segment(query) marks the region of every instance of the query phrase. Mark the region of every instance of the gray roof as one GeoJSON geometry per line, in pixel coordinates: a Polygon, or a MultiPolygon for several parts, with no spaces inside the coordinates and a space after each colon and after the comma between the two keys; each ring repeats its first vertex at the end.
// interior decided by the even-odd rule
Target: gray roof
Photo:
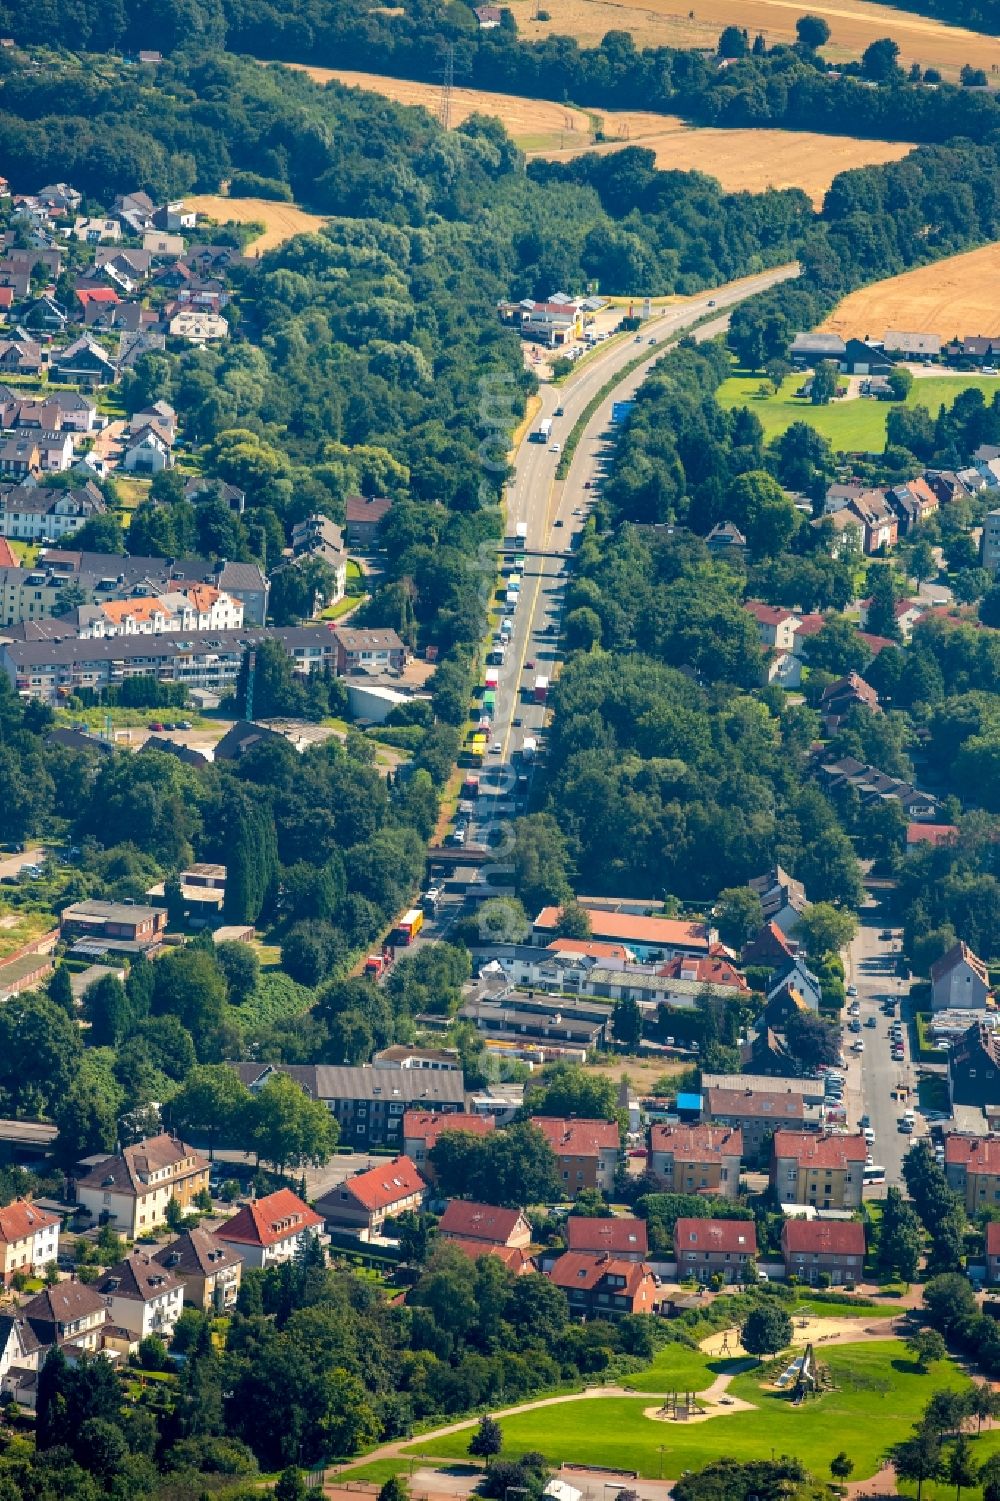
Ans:
{"type": "Polygon", "coordinates": [[[215,651],[225,654],[240,654],[245,647],[270,639],[277,641],[291,653],[297,647],[310,647],[322,644],[321,633],[307,627],[291,628],[250,627],[241,629],[174,632],[152,635],[137,634],[102,638],[79,639],[75,636],[52,636],[47,639],[13,639],[10,635],[0,649],[14,667],[66,666],[72,663],[147,660],[157,659],[163,661],[193,653],[215,651]]]}
{"type": "Polygon", "coordinates": [[[843,339],[836,335],[820,333],[803,332],[796,334],[791,346],[791,352],[820,352],[830,355],[843,355],[846,351],[846,345],[843,339]]]}
{"type": "Polygon", "coordinates": [[[229,1064],[248,1087],[252,1087],[273,1072],[286,1074],[315,1098],[322,1100],[386,1100],[403,1103],[441,1103],[463,1105],[466,1098],[462,1073],[444,1070],[404,1069],[397,1070],[375,1069],[369,1065],[356,1067],[321,1065],[299,1065],[235,1062],[229,1064]]]}

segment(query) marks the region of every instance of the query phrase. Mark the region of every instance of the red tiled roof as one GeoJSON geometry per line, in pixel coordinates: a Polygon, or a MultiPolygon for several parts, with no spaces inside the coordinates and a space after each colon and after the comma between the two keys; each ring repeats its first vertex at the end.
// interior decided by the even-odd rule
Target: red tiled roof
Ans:
{"type": "Polygon", "coordinates": [[[553,1283],[566,1289],[573,1288],[594,1289],[607,1274],[624,1278],[624,1285],[615,1290],[633,1297],[644,1278],[650,1275],[649,1267],[643,1263],[620,1260],[608,1255],[580,1253],[568,1251],[557,1260],[548,1275],[553,1283]]]}
{"type": "Polygon", "coordinates": [[[1000,1221],[989,1221],[986,1227],[986,1251],[988,1256],[996,1256],[1000,1255],[1000,1221]]]}
{"type": "Polygon", "coordinates": [[[345,498],[345,522],[367,521],[378,522],[391,508],[393,503],[390,498],[378,497],[366,497],[355,495],[345,498]]]}
{"type": "Polygon", "coordinates": [[[647,1255],[648,1241],[646,1221],[633,1217],[592,1218],[571,1214],[566,1222],[568,1247],[570,1251],[581,1252],[637,1253],[643,1256],[647,1255]]]}
{"type": "Polygon", "coordinates": [[[789,1253],[848,1255],[864,1256],[865,1252],[865,1236],[864,1227],[859,1221],[821,1221],[795,1217],[786,1220],[783,1229],[783,1244],[789,1253]]]}
{"type": "MultiPolygon", "coordinates": [[[[626,944],[634,943],[702,949],[706,954],[709,949],[709,932],[705,924],[658,917],[650,917],[618,912],[610,912],[581,903],[588,913],[593,934],[601,940],[619,941],[626,944]]],[[[534,922],[535,930],[554,930],[561,920],[562,910],[559,906],[547,906],[539,913],[534,922]]]]}
{"type": "Polygon", "coordinates": [[[113,305],[118,304],[120,300],[117,294],[112,288],[100,287],[77,289],[77,297],[84,306],[94,303],[113,305]]]}
{"type": "Polygon", "coordinates": [[[449,1243],[473,1260],[490,1255],[498,1257],[510,1271],[519,1274],[526,1268],[533,1269],[534,1264],[529,1254],[522,1248],[449,1236],[449,1243]]]}
{"type": "Polygon", "coordinates": [[[708,1252],[743,1253],[753,1256],[757,1254],[756,1228],[754,1220],[683,1218],[676,1220],[674,1232],[674,1248],[677,1255],[684,1251],[693,1249],[708,1252]]]}
{"type": "Polygon", "coordinates": [[[772,1120],[781,1119],[803,1119],[805,1114],[804,1098],[802,1094],[778,1090],[764,1091],[711,1086],[705,1090],[706,1112],[713,1116],[735,1115],[753,1119],[760,1117],[772,1120]]]}
{"type": "Polygon", "coordinates": [[[244,1206],[216,1232],[220,1240],[233,1243],[267,1247],[272,1246],[304,1230],[319,1227],[323,1222],[322,1218],[289,1189],[282,1189],[244,1206]]]}
{"type": "Polygon", "coordinates": [[[725,1157],[742,1157],[743,1147],[742,1133],[739,1127],[701,1125],[653,1125],[650,1134],[651,1151],[671,1153],[675,1159],[721,1163],[725,1157]]]}
{"type": "Polygon", "coordinates": [[[446,1236],[501,1245],[505,1245],[517,1229],[522,1216],[520,1211],[476,1202],[453,1199],[449,1203],[439,1223],[440,1233],[446,1236]]]}
{"type": "Polygon", "coordinates": [[[797,1131],[776,1131],[773,1140],[775,1158],[793,1158],[804,1168],[843,1168],[855,1162],[865,1163],[867,1155],[867,1146],[863,1135],[814,1135],[797,1131]]]}
{"type": "Polygon", "coordinates": [[[678,955],[656,972],[662,976],[678,979],[690,979],[702,984],[721,985],[748,992],[749,988],[745,979],[727,958],[714,954],[707,957],[678,955]]]}
{"type": "Polygon", "coordinates": [[[403,1115],[403,1141],[416,1140],[423,1142],[427,1150],[432,1149],[441,1134],[447,1131],[459,1131],[474,1135],[481,1136],[491,1133],[495,1128],[495,1119],[463,1112],[450,1113],[409,1110],[403,1115]]]}
{"type": "Polygon", "coordinates": [[[1000,1137],[994,1136],[981,1137],[952,1133],[945,1137],[945,1163],[949,1165],[964,1166],[967,1172],[974,1174],[1000,1175],[1000,1137]]]}
{"type": "Polygon", "coordinates": [[[412,1160],[402,1154],[384,1165],[380,1165],[345,1180],[341,1187],[355,1198],[369,1212],[382,1211],[417,1193],[422,1193],[427,1185],[412,1160]]]}
{"type": "Polygon", "coordinates": [[[744,603],[744,609],[749,613],[761,624],[776,626],[791,619],[796,618],[796,612],[790,609],[773,606],[757,600],[749,600],[744,603]]]}
{"type": "Polygon", "coordinates": [[[963,941],[959,941],[931,967],[930,974],[931,981],[935,982],[964,961],[988,988],[990,983],[989,971],[986,965],[963,941]]]}
{"type": "Polygon", "coordinates": [[[0,538],[0,567],[18,567],[19,563],[18,559],[6,538],[0,538]]]}
{"type": "Polygon", "coordinates": [[[557,1156],[598,1156],[602,1150],[618,1150],[620,1143],[619,1129],[616,1123],[593,1120],[532,1117],[530,1123],[542,1131],[557,1156]]]}
{"type": "Polygon", "coordinates": [[[40,1229],[60,1223],[59,1217],[41,1210],[29,1202],[18,1198],[12,1203],[0,1209],[0,1239],[9,1244],[22,1241],[32,1236],[40,1229]]]}
{"type": "Polygon", "coordinates": [[[906,835],[906,846],[913,846],[923,843],[927,843],[935,847],[941,847],[952,843],[957,839],[959,831],[957,826],[950,824],[930,824],[911,821],[907,826],[906,835]]]}
{"type": "Polygon", "coordinates": [[[548,952],[578,954],[586,957],[628,959],[628,951],[624,945],[590,940],[577,940],[565,938],[558,938],[546,945],[548,952]]]}

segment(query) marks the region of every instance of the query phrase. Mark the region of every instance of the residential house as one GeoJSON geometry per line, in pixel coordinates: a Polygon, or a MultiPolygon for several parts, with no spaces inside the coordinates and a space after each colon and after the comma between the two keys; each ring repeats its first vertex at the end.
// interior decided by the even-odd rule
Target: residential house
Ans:
{"type": "Polygon", "coordinates": [[[18,480],[24,480],[40,471],[42,463],[41,449],[37,438],[13,435],[0,440],[0,475],[18,480]]]}
{"type": "Polygon", "coordinates": [[[333,627],[331,632],[336,648],[337,674],[343,676],[359,672],[376,673],[400,673],[406,662],[406,647],[394,630],[387,628],[365,628],[333,627]]]}
{"type": "Polygon", "coordinates": [[[328,1190],[318,1206],[329,1229],[356,1231],[360,1239],[368,1241],[383,1236],[385,1220],[422,1209],[427,1192],[428,1184],[408,1156],[402,1155],[346,1179],[336,1187],[328,1190]]]}
{"type": "Polygon", "coordinates": [[[532,1124],[542,1132],[556,1156],[558,1163],[558,1173],[564,1185],[567,1197],[573,1197],[584,1188],[596,1188],[607,1194],[612,1193],[620,1151],[619,1127],[616,1123],[596,1120],[532,1117],[532,1124]]]}
{"type": "Polygon", "coordinates": [[[800,368],[810,366],[827,361],[834,361],[839,369],[846,358],[847,346],[844,340],[837,335],[812,332],[799,333],[794,338],[790,347],[790,358],[793,365],[800,368]]]}
{"type": "Polygon", "coordinates": [[[927,332],[918,332],[912,333],[888,329],[882,342],[884,351],[888,354],[909,362],[928,362],[937,360],[941,355],[942,341],[938,335],[927,332]]]}
{"type": "Polygon", "coordinates": [[[743,533],[731,522],[726,521],[717,523],[705,538],[705,544],[709,553],[716,557],[730,557],[741,558],[745,556],[747,551],[747,540],[743,533]]]}
{"type": "Polygon", "coordinates": [[[749,881],[749,887],[760,898],[765,923],[773,923],[786,937],[795,928],[808,904],[804,885],[789,875],[780,865],[776,865],[770,871],[749,881]]]}
{"type": "Polygon", "coordinates": [[[930,972],[932,1011],[955,1010],[969,1011],[985,1009],[991,996],[991,987],[988,967],[964,942],[959,941],[933,965],[930,972]]]}
{"type": "Polygon", "coordinates": [[[771,1185],[780,1203],[805,1204],[820,1209],[852,1209],[860,1207],[867,1148],[863,1135],[844,1135],[814,1134],[778,1129],[774,1134],[772,1146],[771,1185]]]}
{"type": "Polygon", "coordinates": [[[784,1078],[767,1079],[768,1088],[749,1086],[745,1088],[711,1086],[703,1090],[704,1117],[718,1124],[739,1132],[742,1142],[742,1152],[745,1160],[759,1166],[770,1156],[772,1139],[776,1130],[801,1131],[814,1128],[818,1123],[818,1109],[807,1104],[798,1081],[784,1082],[784,1078]]]}
{"type": "Polygon", "coordinates": [[[704,1194],[733,1199],[738,1196],[743,1144],[741,1130],[726,1126],[656,1124],[650,1128],[649,1173],[666,1192],[704,1194]]]}
{"type": "Polygon", "coordinates": [[[235,486],[223,481],[202,476],[198,476],[187,481],[184,490],[185,499],[197,504],[202,501],[219,500],[237,515],[242,515],[245,509],[245,492],[235,486]]]}
{"type": "Polygon", "coordinates": [[[186,241],[182,235],[170,233],[156,228],[147,228],[142,231],[143,248],[158,258],[168,258],[180,256],[184,253],[186,241]]]}
{"type": "Polygon", "coordinates": [[[616,1260],[643,1262],[648,1254],[648,1238],[646,1221],[632,1216],[615,1216],[604,1218],[591,1218],[571,1213],[564,1224],[569,1252],[609,1255],[616,1260]]]}
{"type": "Polygon", "coordinates": [[[854,1220],[836,1221],[790,1217],[785,1220],[781,1235],[781,1248],[787,1276],[815,1285],[822,1279],[825,1284],[852,1286],[863,1280],[865,1248],[865,1231],[862,1223],[854,1220]]]}
{"type": "Polygon", "coordinates": [[[175,313],[170,319],[168,327],[172,337],[184,339],[191,343],[200,345],[227,338],[229,331],[229,325],[227,319],[216,313],[193,310],[183,310],[175,313]]]}
{"type": "Polygon", "coordinates": [[[391,509],[394,501],[385,497],[369,497],[356,495],[347,497],[345,501],[345,528],[348,544],[359,549],[370,549],[377,545],[379,525],[391,509]]]}
{"type": "Polygon", "coordinates": [[[647,1264],[616,1257],[608,1253],[590,1254],[568,1251],[556,1261],[548,1274],[550,1281],[566,1293],[571,1315],[575,1318],[598,1317],[604,1320],[613,1320],[635,1314],[655,1312],[658,1300],[658,1282],[647,1264]]]}
{"type": "MultiPolygon", "coordinates": [[[[763,1016],[752,1034],[740,1047],[740,1066],[749,1073],[768,1076],[785,1077],[794,1072],[796,1065],[779,1029],[765,1022],[763,1016]]],[[[747,1157],[751,1155],[747,1146],[747,1157]]]]}
{"type": "Polygon", "coordinates": [[[949,1132],[944,1139],[944,1171],[949,1187],[963,1199],[969,1216],[976,1216],[985,1209],[994,1210],[1000,1203],[1000,1137],[949,1132]]]}
{"type": "Polygon", "coordinates": [[[243,1258],[239,1251],[209,1231],[198,1228],[185,1231],[176,1239],[154,1253],[154,1259],[182,1285],[183,1301],[207,1313],[221,1314],[235,1308],[241,1280],[243,1258]]]}
{"type": "Polygon", "coordinates": [[[73,1355],[84,1351],[95,1352],[100,1348],[102,1329],[108,1321],[106,1304],[95,1288],[72,1278],[45,1289],[20,1308],[18,1317],[30,1330],[38,1347],[45,1349],[71,1345],[73,1355]]]}
{"type": "Polygon", "coordinates": [[[887,503],[898,518],[898,535],[907,536],[939,510],[939,501],[937,495],[924,477],[918,476],[908,482],[889,489],[886,493],[887,503]]]}
{"type": "Polygon", "coordinates": [[[409,1044],[396,1044],[374,1053],[371,1061],[373,1068],[427,1070],[461,1072],[462,1065],[457,1050],[449,1048],[435,1048],[409,1044]]]}
{"type": "Polygon", "coordinates": [[[50,372],[54,379],[92,389],[113,383],[118,378],[115,363],[102,347],[86,334],[50,358],[50,372]]]}
{"type": "Polygon", "coordinates": [[[41,1275],[58,1257],[61,1218],[39,1208],[31,1202],[19,1197],[0,1209],[0,1281],[7,1287],[16,1271],[27,1275],[41,1275]]]}
{"type": "Polygon", "coordinates": [[[805,959],[801,952],[797,952],[794,956],[778,966],[774,972],[765,992],[767,1002],[771,1003],[785,991],[793,990],[812,1012],[818,1011],[822,998],[822,986],[818,977],[809,969],[805,959]]]}
{"type": "Polygon", "coordinates": [[[175,1135],[162,1133],[124,1148],[120,1153],[100,1158],[76,1181],[76,1200],[98,1222],[110,1221],[119,1232],[132,1240],[166,1222],[167,1208],[172,1199],[185,1213],[200,1193],[209,1189],[209,1163],[175,1135]]]}
{"type": "Polygon", "coordinates": [[[197,224],[197,213],[193,210],[189,209],[180,201],[171,201],[155,209],[152,218],[154,227],[172,232],[195,228],[197,224]]]}
{"type": "Polygon", "coordinates": [[[720,946],[715,946],[713,951],[707,956],[677,955],[656,971],[659,975],[669,978],[689,981],[700,986],[714,986],[749,995],[750,989],[745,978],[730,960],[726,951],[720,946]]]}
{"type": "MultiPolygon", "coordinates": [[[[177,878],[179,889],[172,904],[179,909],[179,918],[195,928],[210,923],[216,926],[222,919],[226,892],[227,866],[220,864],[200,862],[179,872],[177,878]]],[[[167,908],[171,906],[166,893],[166,883],[161,881],[148,887],[145,893],[153,906],[167,908]]]]}
{"type": "MultiPolygon", "coordinates": [[[[916,600],[901,599],[896,601],[893,607],[894,620],[904,642],[909,640],[916,625],[926,617],[928,607],[916,600]]],[[[869,599],[860,601],[860,621],[863,631],[867,631],[872,601],[869,599]]]]}
{"type": "Polygon", "coordinates": [[[870,556],[896,545],[899,532],[899,521],[884,492],[876,489],[868,489],[846,507],[844,512],[857,518],[862,528],[862,544],[864,552],[870,556]]]}
{"type": "Polygon", "coordinates": [[[869,341],[852,337],[847,340],[842,366],[849,375],[885,377],[893,367],[894,362],[884,348],[869,341]]]}
{"type": "Polygon", "coordinates": [[[502,11],[500,7],[492,5],[482,5],[474,8],[474,14],[481,30],[488,30],[498,28],[502,19],[502,11]]]}
{"type": "Polygon", "coordinates": [[[0,374],[14,374],[26,376],[38,376],[42,366],[41,345],[33,341],[20,339],[0,340],[0,374]]]}
{"type": "Polygon", "coordinates": [[[845,676],[832,683],[822,692],[819,702],[819,711],[828,735],[833,735],[853,708],[862,708],[874,713],[881,712],[878,694],[858,673],[852,670],[845,676]]]}
{"type": "Polygon", "coordinates": [[[271,1265],[292,1260],[305,1250],[308,1242],[322,1225],[324,1219],[289,1189],[281,1189],[269,1195],[246,1203],[214,1233],[218,1240],[242,1257],[246,1266],[261,1269],[271,1265]]]}
{"type": "Polygon", "coordinates": [[[145,423],[138,427],[134,427],[126,440],[121,460],[121,468],[130,473],[153,475],[173,467],[173,457],[171,443],[158,424],[145,423]]]}
{"type": "Polygon", "coordinates": [[[79,639],[97,639],[134,635],[156,635],[166,632],[232,631],[241,629],[244,614],[242,602],[226,593],[205,584],[176,589],[162,595],[141,596],[119,600],[109,600],[78,607],[75,615],[79,639]]]}
{"type": "Polygon", "coordinates": [[[89,217],[79,217],[70,232],[71,238],[79,242],[92,245],[116,243],[121,239],[121,227],[117,218],[89,217]]]}
{"type": "Polygon", "coordinates": [[[1000,357],[1000,337],[992,336],[968,336],[950,342],[945,348],[944,353],[949,362],[962,362],[976,364],[994,361],[1000,357]]]}
{"type": "Polygon", "coordinates": [[[677,1220],[674,1229],[674,1244],[678,1281],[692,1278],[706,1284],[718,1275],[724,1283],[742,1282],[747,1274],[748,1264],[756,1261],[757,1253],[756,1227],[753,1219],[719,1219],[682,1217],[677,1220]]]}
{"type": "Polygon", "coordinates": [[[98,1295],[102,1297],[110,1315],[110,1322],[127,1330],[140,1341],[152,1334],[169,1341],[183,1308],[183,1284],[175,1274],[146,1252],[134,1248],[127,1256],[110,1268],[95,1285],[98,1295]]]}
{"type": "Polygon", "coordinates": [[[410,1110],[405,1112],[403,1119],[403,1154],[414,1163],[429,1182],[434,1182],[434,1172],[429,1157],[441,1134],[447,1131],[454,1132],[458,1131],[477,1136],[489,1135],[494,1129],[495,1123],[492,1119],[465,1112],[443,1112],[410,1110]]]}
{"type": "Polygon", "coordinates": [[[123,903],[94,899],[71,904],[63,909],[60,915],[60,934],[63,939],[94,938],[107,945],[108,951],[127,954],[147,951],[161,942],[166,925],[166,915],[164,911],[132,903],[123,903]]]}
{"type": "Polygon", "coordinates": [[[981,444],[972,455],[973,465],[984,482],[985,488],[990,489],[1000,488],[1000,446],[992,444],[981,444]]]}
{"type": "Polygon", "coordinates": [[[982,1022],[977,1021],[953,1044],[948,1053],[948,1070],[949,1088],[952,1105],[961,1105],[990,1108],[1000,1105],[1000,1037],[982,1022]]]}
{"type": "Polygon", "coordinates": [[[761,646],[766,650],[780,652],[794,652],[796,643],[796,630],[799,623],[799,616],[793,611],[754,600],[745,601],[744,608],[755,620],[761,646]]]}
{"type": "Polygon", "coordinates": [[[909,822],[906,829],[906,854],[910,855],[918,853],[928,845],[935,848],[955,843],[959,836],[958,826],[951,824],[923,824],[916,822],[909,822]]]}
{"type": "Polygon", "coordinates": [[[530,1246],[532,1238],[531,1225],[523,1211],[459,1199],[451,1199],[438,1223],[439,1234],[446,1239],[478,1244],[492,1248],[525,1250],[530,1246]]]}
{"type": "Polygon", "coordinates": [[[774,921],[768,919],[757,935],[746,944],[741,952],[740,961],[744,966],[780,964],[794,955],[798,946],[774,921]]]}
{"type": "Polygon", "coordinates": [[[291,1076],[308,1094],[326,1104],[339,1123],[341,1144],[364,1150],[370,1147],[389,1146],[398,1152],[402,1150],[404,1113],[409,1109],[443,1112],[463,1112],[466,1104],[462,1072],[342,1066],[239,1063],[231,1065],[251,1091],[258,1090],[275,1071],[291,1076]]]}
{"type": "Polygon", "coordinates": [[[68,311],[52,297],[43,294],[19,312],[19,328],[29,332],[58,333],[65,329],[69,319],[68,311]]]}
{"type": "Polygon", "coordinates": [[[849,786],[854,787],[860,798],[863,807],[888,799],[898,801],[909,819],[924,822],[934,822],[939,811],[939,802],[932,794],[924,792],[902,779],[889,776],[878,769],[849,756],[838,761],[820,764],[818,770],[821,783],[830,791],[849,786]]]}
{"type": "MultiPolygon", "coordinates": [[[[83,485],[67,489],[58,489],[34,484],[0,488],[0,535],[6,538],[28,542],[51,542],[68,536],[82,528],[89,519],[106,512],[106,504],[100,491],[91,481],[83,485]]],[[[72,447],[70,436],[66,433],[65,440],[72,447]]]]}

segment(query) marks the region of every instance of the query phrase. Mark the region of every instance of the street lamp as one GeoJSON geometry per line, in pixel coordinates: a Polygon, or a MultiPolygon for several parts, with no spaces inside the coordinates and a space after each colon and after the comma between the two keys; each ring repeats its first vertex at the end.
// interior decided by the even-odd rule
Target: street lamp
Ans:
{"type": "Polygon", "coordinates": [[[662,1443],[658,1445],[659,1455],[659,1479],[663,1479],[663,1458],[666,1445],[662,1443]]]}

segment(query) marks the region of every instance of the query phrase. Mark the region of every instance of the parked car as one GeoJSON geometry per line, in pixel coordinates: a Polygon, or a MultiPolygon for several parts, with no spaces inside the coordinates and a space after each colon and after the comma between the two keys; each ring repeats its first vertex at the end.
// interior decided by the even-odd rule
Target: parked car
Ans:
{"type": "Polygon", "coordinates": [[[858,997],[858,990],[857,985],[851,984],[846,987],[846,993],[848,997],[858,997]]]}

